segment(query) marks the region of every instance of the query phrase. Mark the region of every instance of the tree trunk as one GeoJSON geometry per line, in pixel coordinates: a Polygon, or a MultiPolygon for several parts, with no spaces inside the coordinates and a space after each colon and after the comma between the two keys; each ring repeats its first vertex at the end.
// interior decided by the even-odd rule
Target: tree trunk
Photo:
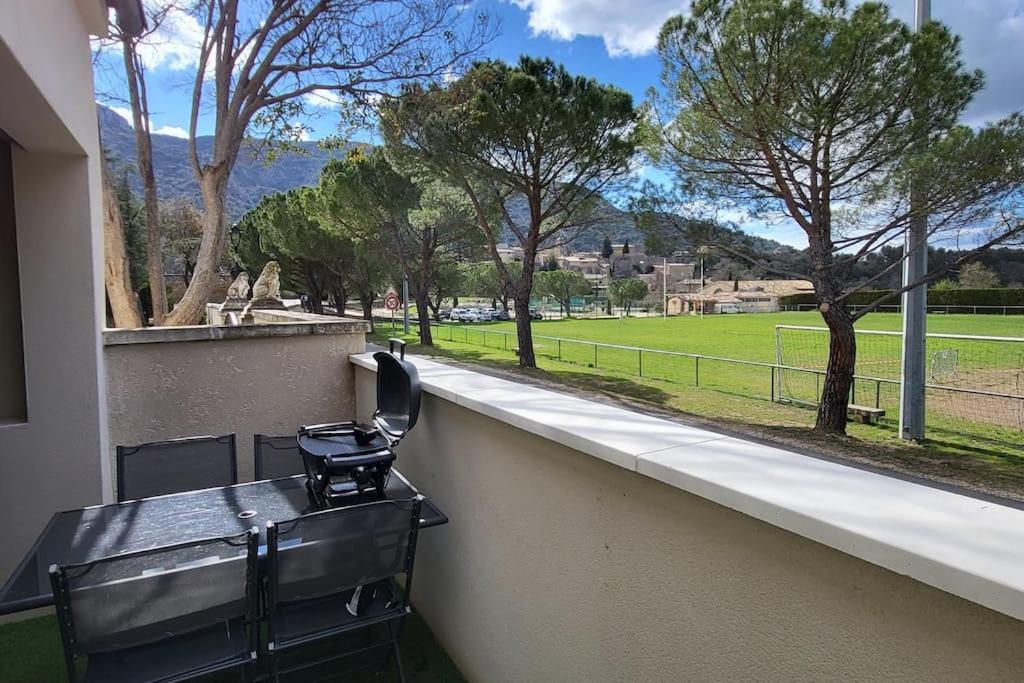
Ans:
{"type": "Polygon", "coordinates": [[[131,286],[123,229],[123,224],[117,198],[104,163],[103,168],[103,183],[104,237],[105,285],[115,327],[122,328],[134,328],[141,327],[142,323],[131,286]]]}
{"type": "Polygon", "coordinates": [[[526,292],[517,292],[514,301],[518,346],[519,344],[519,365],[523,367],[536,367],[536,360],[532,340],[532,331],[529,306],[530,297],[528,289],[526,292]]]}
{"type": "Polygon", "coordinates": [[[824,383],[815,426],[817,430],[830,433],[845,434],[850,390],[855,371],[856,355],[856,338],[852,319],[847,307],[841,302],[836,304],[821,304],[821,313],[829,329],[829,354],[824,383]]]}
{"type": "Polygon", "coordinates": [[[375,331],[373,316],[373,304],[374,298],[372,294],[360,293],[359,298],[362,307],[363,315],[363,319],[370,322],[371,333],[375,331]]]}
{"type": "MultiPolygon", "coordinates": [[[[157,190],[152,154],[148,105],[143,73],[138,62],[134,44],[131,38],[123,38],[122,45],[136,142],[138,171],[143,187],[143,196],[147,227],[147,269],[154,320],[154,324],[161,325],[167,314],[167,304],[157,190]]],[[[186,269],[186,283],[191,279],[186,269]]]]}
{"type": "Polygon", "coordinates": [[[323,288],[320,282],[314,273],[306,271],[304,275],[309,293],[309,299],[311,312],[315,314],[323,314],[323,288]]]}
{"type": "Polygon", "coordinates": [[[415,298],[417,309],[417,314],[419,325],[419,334],[420,344],[426,346],[433,346],[432,333],[430,322],[430,309],[429,296],[421,291],[417,291],[415,298]]]}
{"type": "Polygon", "coordinates": [[[204,203],[202,218],[202,235],[194,275],[183,296],[164,321],[164,325],[191,325],[200,324],[203,318],[206,305],[217,283],[220,262],[226,243],[227,236],[223,224],[228,173],[228,166],[222,165],[217,167],[205,169],[199,183],[204,203]]]}
{"type": "Polygon", "coordinates": [[[347,293],[343,287],[339,287],[332,291],[332,296],[334,300],[335,315],[343,317],[345,313],[345,307],[347,300],[347,293]]]}

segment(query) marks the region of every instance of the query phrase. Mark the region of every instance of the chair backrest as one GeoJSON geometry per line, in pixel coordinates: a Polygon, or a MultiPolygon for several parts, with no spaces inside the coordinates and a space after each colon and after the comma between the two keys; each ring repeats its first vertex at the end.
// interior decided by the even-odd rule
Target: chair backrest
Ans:
{"type": "Polygon", "coordinates": [[[73,677],[74,659],[95,653],[116,651],[210,628],[218,629],[232,622],[248,624],[248,650],[253,653],[256,648],[258,605],[257,562],[258,558],[258,530],[254,528],[239,535],[198,540],[103,558],[91,562],[50,568],[50,576],[69,673],[73,677]]]}
{"type": "Polygon", "coordinates": [[[237,484],[237,470],[235,434],[220,436],[198,436],[144,444],[136,446],[117,446],[117,469],[118,501],[123,501],[213,487],[237,484]]]}
{"type": "Polygon", "coordinates": [[[399,575],[405,574],[405,602],[411,589],[413,563],[418,532],[421,501],[418,497],[410,500],[386,500],[310,514],[290,521],[268,524],[268,605],[272,618],[278,605],[338,594],[350,589],[399,575]]]}
{"type": "Polygon", "coordinates": [[[295,435],[283,436],[271,436],[260,434],[254,434],[255,480],[282,478],[305,473],[301,452],[295,435]]]}

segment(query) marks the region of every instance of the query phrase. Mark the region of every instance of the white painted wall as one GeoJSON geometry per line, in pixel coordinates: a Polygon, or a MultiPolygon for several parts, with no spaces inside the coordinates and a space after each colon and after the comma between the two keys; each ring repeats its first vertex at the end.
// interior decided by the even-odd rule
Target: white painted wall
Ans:
{"type": "MultiPolygon", "coordinates": [[[[740,440],[721,436],[667,449],[664,442],[688,437],[650,417],[619,410],[619,419],[611,419],[610,407],[578,401],[569,406],[551,396],[537,400],[541,390],[446,366],[420,372],[427,385],[418,424],[399,447],[396,467],[449,516],[450,524],[420,534],[412,592],[413,603],[468,680],[492,683],[531,681],[587,682],[594,681],[1019,681],[1024,679],[1024,622],[907,577],[916,565],[895,572],[762,520],[784,520],[782,512],[764,503],[749,515],[631,469],[624,449],[659,448],[638,459],[645,463],[670,462],[721,440],[722,466],[712,457],[696,480],[713,492],[722,472],[735,468],[732,493],[761,481],[797,498],[804,489],[849,496],[822,473],[833,463],[768,462],[741,455],[740,440]],[[576,424],[549,425],[548,415],[570,412],[576,424]]],[[[978,548],[969,548],[951,532],[936,539],[952,556],[973,551],[978,558],[999,555],[1002,528],[976,535],[978,548]]],[[[356,369],[357,415],[365,421],[375,403],[375,373],[361,366],[356,369]]],[[[892,509],[867,500],[856,516],[872,522],[892,509]]],[[[873,475],[851,470],[851,488],[873,475]]],[[[927,520],[900,520],[887,526],[927,525],[927,520]]],[[[892,479],[891,489],[919,486],[892,479]]],[[[971,518],[989,514],[973,509],[971,518]]]]}
{"type": "Polygon", "coordinates": [[[0,107],[0,128],[18,145],[12,154],[26,373],[27,423],[0,427],[0,519],[5,520],[5,541],[0,548],[0,577],[6,578],[53,512],[111,499],[106,452],[106,417],[100,333],[103,317],[102,246],[99,150],[88,35],[105,15],[102,0],[0,0],[0,91],[5,99],[0,107]]]}

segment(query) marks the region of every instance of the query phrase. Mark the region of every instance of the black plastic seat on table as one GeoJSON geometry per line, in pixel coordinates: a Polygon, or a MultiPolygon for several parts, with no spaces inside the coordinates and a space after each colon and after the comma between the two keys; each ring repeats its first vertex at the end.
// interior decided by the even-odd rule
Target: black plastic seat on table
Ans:
{"type": "Polygon", "coordinates": [[[319,502],[328,504],[340,497],[370,491],[382,495],[395,456],[395,448],[417,421],[420,405],[421,386],[415,365],[405,359],[405,343],[398,339],[389,339],[389,352],[378,351],[373,356],[377,363],[377,406],[370,425],[348,422],[308,426],[299,429],[298,444],[302,455],[310,491],[319,502]]]}
{"type": "Polygon", "coordinates": [[[366,658],[378,653],[395,657],[400,679],[405,681],[398,641],[401,623],[411,610],[409,602],[422,499],[418,496],[407,500],[384,500],[309,514],[289,521],[267,524],[267,661],[270,679],[276,681],[280,675],[342,659],[366,658]],[[400,575],[405,577],[401,586],[394,579],[400,575]],[[326,657],[316,657],[311,653],[327,653],[326,657]]]}
{"type": "Polygon", "coordinates": [[[301,453],[294,435],[282,436],[273,436],[262,434],[254,434],[254,471],[256,480],[284,478],[304,473],[304,467],[301,453]]]}
{"type": "Polygon", "coordinates": [[[248,678],[258,652],[258,533],[256,528],[239,535],[198,540],[103,558],[90,562],[49,568],[69,680],[106,683],[183,680],[229,669],[241,669],[248,678]],[[82,675],[81,661],[87,662],[82,675]]]}
{"type": "Polygon", "coordinates": [[[118,502],[201,489],[238,484],[235,433],[221,436],[196,436],[149,443],[133,446],[118,446],[116,450],[117,462],[117,496],[118,502]]]}

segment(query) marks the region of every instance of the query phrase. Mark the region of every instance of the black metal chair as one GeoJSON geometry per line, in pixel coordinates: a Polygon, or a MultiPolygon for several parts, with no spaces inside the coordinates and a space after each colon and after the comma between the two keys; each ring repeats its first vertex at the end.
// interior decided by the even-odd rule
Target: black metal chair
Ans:
{"type": "Polygon", "coordinates": [[[255,480],[283,478],[305,473],[302,455],[298,446],[296,436],[272,436],[260,434],[254,434],[255,480]]]}
{"type": "Polygon", "coordinates": [[[258,649],[258,529],[234,536],[198,540],[99,559],[92,562],[49,568],[69,678],[72,683],[99,681],[106,683],[146,681],[181,681],[228,669],[239,669],[244,679],[250,680],[258,649]]]}
{"type": "Polygon", "coordinates": [[[150,443],[134,446],[117,446],[117,485],[118,502],[199,489],[238,484],[235,434],[220,436],[198,436],[150,443]]]}
{"type": "Polygon", "coordinates": [[[409,599],[422,498],[400,501],[379,501],[307,515],[287,522],[268,523],[267,558],[268,671],[272,680],[278,680],[280,675],[364,653],[386,649],[385,658],[395,656],[400,680],[405,679],[397,640],[403,620],[411,611],[409,599]],[[310,661],[308,656],[290,666],[281,665],[282,652],[351,634],[358,630],[368,637],[346,647],[332,647],[330,656],[310,661]],[[404,587],[399,586],[394,577],[404,575],[404,587]],[[371,631],[384,631],[370,639],[371,631]]]}

